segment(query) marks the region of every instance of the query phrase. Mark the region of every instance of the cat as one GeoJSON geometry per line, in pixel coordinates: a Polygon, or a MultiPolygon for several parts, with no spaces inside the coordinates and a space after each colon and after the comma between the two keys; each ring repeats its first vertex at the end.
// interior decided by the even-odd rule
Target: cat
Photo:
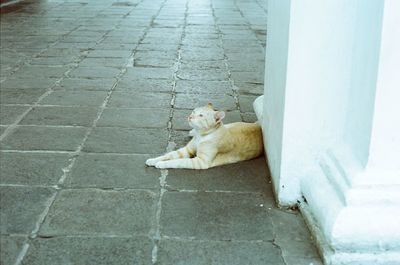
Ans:
{"type": "Polygon", "coordinates": [[[225,112],[214,110],[213,106],[210,102],[207,106],[195,108],[188,118],[189,125],[193,128],[188,134],[193,137],[189,143],[184,147],[161,156],[146,160],[146,165],[153,166],[160,169],[173,168],[198,169],[207,169],[213,167],[251,159],[255,158],[263,154],[263,144],[261,126],[257,123],[251,123],[237,122],[225,125],[222,122],[225,116],[225,112]]]}

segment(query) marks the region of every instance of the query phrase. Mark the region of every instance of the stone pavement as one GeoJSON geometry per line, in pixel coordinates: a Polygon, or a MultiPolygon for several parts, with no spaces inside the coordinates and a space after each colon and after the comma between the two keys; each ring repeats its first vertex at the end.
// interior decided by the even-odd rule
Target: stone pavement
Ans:
{"type": "Polygon", "coordinates": [[[144,159],[185,144],[189,140],[186,117],[193,107],[210,102],[227,112],[227,121],[255,121],[252,105],[253,100],[263,92],[264,51],[266,34],[266,0],[113,0],[54,0],[50,1],[26,0],[12,12],[1,15],[1,161],[0,201],[1,264],[51,265],[66,264],[225,264],[230,265],[259,264],[286,265],[321,264],[307,229],[298,212],[276,209],[264,158],[202,171],[178,170],[160,170],[145,167],[144,159]]]}

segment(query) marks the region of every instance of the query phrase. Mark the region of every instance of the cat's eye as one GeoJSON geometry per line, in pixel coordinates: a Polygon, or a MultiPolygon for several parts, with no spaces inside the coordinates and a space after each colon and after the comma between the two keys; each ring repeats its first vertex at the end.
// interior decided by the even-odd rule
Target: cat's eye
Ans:
{"type": "Polygon", "coordinates": [[[199,114],[199,117],[203,117],[203,114],[199,114]]]}

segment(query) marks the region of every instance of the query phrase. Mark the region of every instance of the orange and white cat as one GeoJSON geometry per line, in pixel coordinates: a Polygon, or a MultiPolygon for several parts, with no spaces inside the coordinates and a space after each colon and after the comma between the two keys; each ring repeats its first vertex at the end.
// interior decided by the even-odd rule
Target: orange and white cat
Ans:
{"type": "Polygon", "coordinates": [[[145,163],[149,166],[154,166],[161,169],[172,168],[201,169],[205,169],[221,165],[228,164],[251,159],[260,156],[263,152],[262,134],[260,125],[256,123],[250,123],[238,122],[225,125],[221,122],[226,115],[223,111],[215,111],[211,103],[206,106],[197,108],[196,107],[188,118],[189,125],[194,129],[189,132],[193,138],[186,146],[177,150],[155,158],[148,159],[145,163]]]}

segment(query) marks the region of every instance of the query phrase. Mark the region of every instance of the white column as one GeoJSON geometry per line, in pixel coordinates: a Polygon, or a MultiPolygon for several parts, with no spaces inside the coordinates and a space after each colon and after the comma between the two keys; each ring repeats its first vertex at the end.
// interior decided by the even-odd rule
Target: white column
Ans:
{"type": "Polygon", "coordinates": [[[280,205],[292,205],[300,200],[300,208],[305,216],[317,240],[326,264],[400,264],[400,31],[400,1],[394,0],[379,1],[373,0],[277,1],[269,0],[268,5],[268,16],[265,89],[263,97],[255,102],[255,109],[262,120],[265,146],[276,195],[280,205]]]}

